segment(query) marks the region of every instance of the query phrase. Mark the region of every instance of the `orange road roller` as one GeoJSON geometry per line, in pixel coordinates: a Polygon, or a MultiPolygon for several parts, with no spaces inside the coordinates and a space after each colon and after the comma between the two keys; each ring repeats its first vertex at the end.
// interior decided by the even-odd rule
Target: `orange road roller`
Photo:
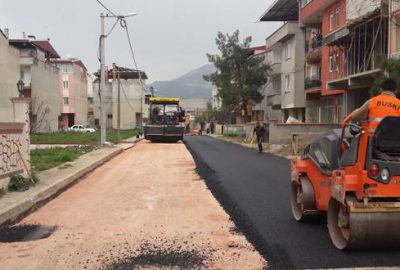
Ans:
{"type": "Polygon", "coordinates": [[[343,121],[341,129],[333,130],[316,139],[306,147],[302,155],[293,159],[291,165],[291,198],[292,214],[297,221],[306,222],[313,215],[326,213],[329,233],[332,242],[336,248],[342,250],[372,248],[370,247],[400,248],[400,117],[388,117],[381,119],[379,124],[375,129],[372,121],[359,124],[350,123],[350,115],[343,121]]]}

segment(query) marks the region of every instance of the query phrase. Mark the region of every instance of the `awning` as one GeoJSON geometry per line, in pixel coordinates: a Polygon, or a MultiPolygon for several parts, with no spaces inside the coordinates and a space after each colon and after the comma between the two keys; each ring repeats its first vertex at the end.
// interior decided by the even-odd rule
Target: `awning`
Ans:
{"type": "Polygon", "coordinates": [[[329,45],[349,35],[349,29],[347,28],[342,28],[342,29],[331,34],[330,35],[323,38],[323,44],[324,46],[329,45]]]}
{"type": "Polygon", "coordinates": [[[265,13],[261,16],[260,21],[298,21],[299,17],[299,4],[297,0],[277,0],[264,12],[265,13]]]}

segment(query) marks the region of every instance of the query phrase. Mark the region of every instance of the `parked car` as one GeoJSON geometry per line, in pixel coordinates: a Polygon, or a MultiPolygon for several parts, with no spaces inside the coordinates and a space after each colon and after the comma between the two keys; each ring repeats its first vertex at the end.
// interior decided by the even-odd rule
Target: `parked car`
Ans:
{"type": "Polygon", "coordinates": [[[85,128],[84,126],[80,125],[75,125],[73,126],[68,128],[68,131],[82,132],[91,133],[95,132],[95,129],[91,128],[85,128]]]}

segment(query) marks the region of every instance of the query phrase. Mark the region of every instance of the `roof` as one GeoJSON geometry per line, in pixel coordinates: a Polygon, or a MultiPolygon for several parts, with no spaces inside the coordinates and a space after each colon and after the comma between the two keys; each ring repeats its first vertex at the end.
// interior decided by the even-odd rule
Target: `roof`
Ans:
{"type": "MultiPolygon", "coordinates": [[[[117,71],[120,75],[120,78],[123,79],[127,80],[128,79],[139,79],[139,77],[144,80],[147,80],[148,78],[147,74],[143,71],[134,69],[126,68],[118,66],[115,66],[117,71]],[[140,73],[140,77],[139,75],[140,73]]],[[[113,69],[109,69],[108,72],[108,77],[111,78],[113,77],[113,69]]],[[[99,71],[94,74],[94,75],[99,78],[100,77],[100,73],[99,71]]]]}
{"type": "Polygon", "coordinates": [[[275,2],[266,10],[262,16],[261,15],[260,21],[298,21],[299,17],[299,4],[297,0],[275,0],[275,2]]]}
{"type": "Polygon", "coordinates": [[[83,69],[87,71],[87,69],[86,67],[82,61],[78,59],[53,59],[52,58],[51,63],[56,64],[74,64],[78,65],[83,68],[83,69]]]}
{"type": "Polygon", "coordinates": [[[48,40],[44,40],[40,41],[24,39],[10,39],[9,42],[12,45],[19,48],[38,48],[46,53],[49,58],[60,58],[60,56],[48,40]]]}

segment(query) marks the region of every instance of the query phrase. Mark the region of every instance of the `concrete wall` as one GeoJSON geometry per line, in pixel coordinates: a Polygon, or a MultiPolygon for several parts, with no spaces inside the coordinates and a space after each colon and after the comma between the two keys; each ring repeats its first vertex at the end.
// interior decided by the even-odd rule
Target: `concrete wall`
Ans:
{"type": "MultiPolygon", "coordinates": [[[[127,80],[121,80],[121,94],[120,92],[121,100],[121,118],[120,127],[125,130],[129,129],[133,129],[141,125],[140,120],[141,113],[145,111],[144,104],[144,89],[139,80],[133,79],[127,80]]],[[[112,83],[112,107],[113,117],[112,126],[115,130],[118,126],[118,108],[117,104],[118,98],[118,80],[114,80],[112,83]]]]}
{"type": "MultiPolygon", "coordinates": [[[[32,65],[30,70],[31,76],[32,106],[37,108],[41,105],[43,105],[41,110],[46,111],[40,124],[38,124],[35,132],[54,132],[58,130],[58,118],[61,114],[59,86],[59,69],[54,66],[44,62],[44,56],[36,60],[36,64],[32,65]]],[[[40,116],[41,112],[38,112],[38,119],[40,116]]]]}
{"type": "Polygon", "coordinates": [[[224,136],[225,135],[245,136],[246,134],[246,130],[245,125],[224,125],[223,132],[224,136]]]}
{"type": "Polygon", "coordinates": [[[0,122],[10,122],[13,116],[13,112],[12,105],[9,99],[14,96],[18,95],[16,84],[20,77],[20,70],[19,59],[20,55],[19,50],[9,45],[8,40],[0,29],[0,122]]]}
{"type": "Polygon", "coordinates": [[[333,124],[280,124],[276,122],[270,122],[269,131],[269,144],[287,144],[291,143],[293,133],[294,134],[305,134],[309,135],[316,134],[321,134],[332,129],[340,127],[339,125],[333,124]]]}
{"type": "Polygon", "coordinates": [[[374,12],[381,7],[382,3],[387,3],[387,0],[350,0],[352,1],[347,1],[347,8],[346,6],[347,14],[347,24],[353,24],[374,12]]]}

